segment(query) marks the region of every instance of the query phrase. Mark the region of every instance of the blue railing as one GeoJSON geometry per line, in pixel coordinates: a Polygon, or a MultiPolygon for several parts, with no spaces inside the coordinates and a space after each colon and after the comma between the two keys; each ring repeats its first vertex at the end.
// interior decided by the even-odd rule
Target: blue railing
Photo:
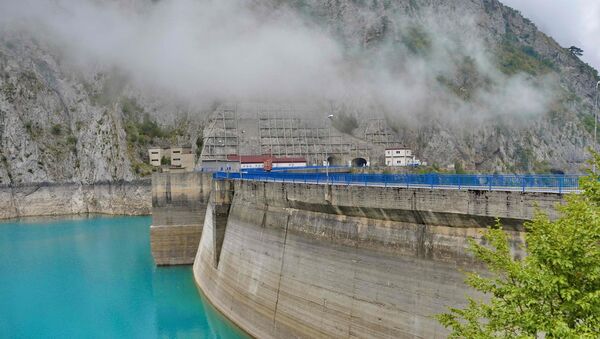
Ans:
{"type": "Polygon", "coordinates": [[[453,174],[361,174],[339,173],[300,173],[278,172],[258,172],[238,173],[218,172],[213,175],[214,179],[226,179],[277,182],[324,184],[396,187],[417,187],[435,189],[466,189],[489,190],[535,191],[566,192],[577,191],[579,187],[579,177],[575,175],[475,175],[467,174],[463,175],[453,174]]]}

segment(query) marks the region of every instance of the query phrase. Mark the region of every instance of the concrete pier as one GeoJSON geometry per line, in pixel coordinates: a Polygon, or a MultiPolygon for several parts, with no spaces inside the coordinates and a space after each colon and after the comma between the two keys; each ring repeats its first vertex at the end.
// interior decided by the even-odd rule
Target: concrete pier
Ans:
{"type": "Polygon", "coordinates": [[[194,260],[202,232],[206,208],[210,194],[212,178],[209,174],[191,172],[187,173],[154,173],[152,179],[152,215],[151,238],[151,249],[154,260],[157,265],[169,265],[192,264],[194,260]]]}

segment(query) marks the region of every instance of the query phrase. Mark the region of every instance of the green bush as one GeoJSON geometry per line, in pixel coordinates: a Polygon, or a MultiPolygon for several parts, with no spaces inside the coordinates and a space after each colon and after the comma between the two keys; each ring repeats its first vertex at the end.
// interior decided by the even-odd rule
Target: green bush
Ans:
{"type": "Polygon", "coordinates": [[[517,43],[506,38],[501,44],[498,51],[498,61],[500,69],[503,73],[510,75],[523,72],[533,75],[539,75],[548,73],[556,69],[556,67],[553,62],[540,56],[531,46],[518,46],[517,43]]]}
{"type": "Polygon", "coordinates": [[[198,136],[196,140],[196,153],[197,157],[200,157],[202,151],[203,145],[203,140],[202,136],[198,136]]]}
{"type": "Polygon", "coordinates": [[[153,121],[147,116],[146,116],[143,121],[138,127],[140,134],[146,135],[151,138],[162,137],[166,136],[167,133],[164,132],[157,123],[153,121]]]}
{"type": "Polygon", "coordinates": [[[431,40],[427,33],[421,27],[417,26],[413,26],[408,28],[402,38],[402,42],[412,53],[420,55],[425,55],[430,51],[431,47],[431,40]]]}
{"type": "MultiPolygon", "coordinates": [[[[558,218],[551,218],[539,211],[532,221],[525,223],[524,243],[520,248],[528,253],[523,257],[515,256],[510,234],[504,231],[499,220],[495,226],[483,231],[483,241],[469,239],[470,253],[487,267],[487,272],[468,272],[466,283],[486,297],[467,297],[464,308],[450,308],[448,312],[435,316],[440,323],[451,330],[449,338],[597,338],[600,328],[600,177],[588,169],[588,176],[580,178],[581,193],[568,195],[565,199],[565,203],[558,206],[558,218]]],[[[600,155],[594,153],[592,163],[596,166],[600,165],[600,155]]]]}
{"type": "Polygon", "coordinates": [[[137,103],[136,99],[132,98],[123,98],[122,101],[122,111],[126,118],[131,119],[139,119],[140,114],[143,112],[143,108],[137,103]]]}
{"type": "Polygon", "coordinates": [[[51,133],[56,136],[58,136],[62,134],[62,126],[60,124],[56,124],[51,127],[51,133]]]}

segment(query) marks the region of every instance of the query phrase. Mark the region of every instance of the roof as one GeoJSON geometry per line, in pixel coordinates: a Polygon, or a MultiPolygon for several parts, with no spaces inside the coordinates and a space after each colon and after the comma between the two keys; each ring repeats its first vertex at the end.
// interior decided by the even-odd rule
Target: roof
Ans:
{"type": "Polygon", "coordinates": [[[240,155],[232,154],[227,156],[227,161],[238,161],[242,163],[263,163],[271,158],[273,163],[305,163],[306,159],[302,157],[276,157],[268,155],[240,155]]]}
{"type": "Polygon", "coordinates": [[[389,150],[409,150],[411,149],[405,146],[399,146],[397,147],[390,147],[385,149],[386,151],[389,150]]]}

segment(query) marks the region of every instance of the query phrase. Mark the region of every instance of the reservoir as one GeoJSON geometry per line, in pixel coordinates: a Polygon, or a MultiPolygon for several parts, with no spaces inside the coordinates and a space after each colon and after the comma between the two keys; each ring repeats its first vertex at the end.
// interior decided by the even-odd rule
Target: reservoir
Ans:
{"type": "Polygon", "coordinates": [[[151,217],[118,217],[91,216],[87,217],[12,220],[0,222],[0,338],[36,338],[40,337],[69,338],[244,338],[247,337],[215,311],[202,297],[195,286],[191,266],[167,267],[155,267],[150,253],[149,228],[151,217]]]}

